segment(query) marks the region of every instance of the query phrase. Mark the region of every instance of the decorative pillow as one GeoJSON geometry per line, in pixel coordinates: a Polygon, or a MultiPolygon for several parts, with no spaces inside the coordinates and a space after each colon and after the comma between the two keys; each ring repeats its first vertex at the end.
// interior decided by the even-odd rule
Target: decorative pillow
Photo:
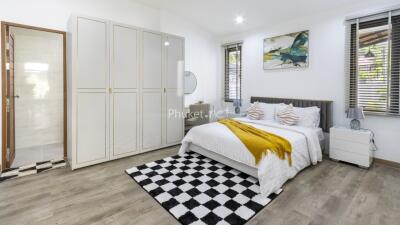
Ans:
{"type": "Polygon", "coordinates": [[[258,102],[254,102],[247,110],[247,116],[249,119],[256,120],[260,120],[264,115],[263,111],[260,107],[258,102]]]}
{"type": "Polygon", "coordinates": [[[318,128],[320,123],[320,108],[316,107],[310,107],[304,108],[294,107],[294,109],[296,113],[299,117],[299,121],[296,125],[313,128],[318,128]]]}
{"type": "Polygon", "coordinates": [[[275,114],[275,107],[280,104],[263,103],[259,103],[259,105],[262,110],[264,115],[263,119],[266,120],[274,120],[275,114]]]}
{"type": "Polygon", "coordinates": [[[277,110],[276,117],[278,122],[284,125],[289,125],[289,126],[297,124],[297,123],[299,120],[299,118],[295,112],[295,110],[292,104],[290,104],[283,108],[278,111],[277,110]]]}
{"type": "Polygon", "coordinates": [[[287,107],[290,106],[284,103],[279,103],[281,104],[276,104],[275,109],[275,110],[273,118],[274,120],[278,121],[277,114],[277,113],[281,111],[287,107]]]}

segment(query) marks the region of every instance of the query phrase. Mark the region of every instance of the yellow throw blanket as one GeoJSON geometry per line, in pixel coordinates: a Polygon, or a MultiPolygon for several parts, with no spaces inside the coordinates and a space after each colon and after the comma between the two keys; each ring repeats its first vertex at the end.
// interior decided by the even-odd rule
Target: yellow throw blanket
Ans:
{"type": "Polygon", "coordinates": [[[224,125],[232,131],[243,143],[255,158],[257,165],[262,158],[268,154],[268,151],[270,151],[277,155],[280,159],[285,160],[286,156],[291,167],[292,163],[291,157],[292,147],[289,141],[279,136],[256,128],[252,126],[241,123],[232,119],[223,119],[218,121],[220,123],[224,125]]]}

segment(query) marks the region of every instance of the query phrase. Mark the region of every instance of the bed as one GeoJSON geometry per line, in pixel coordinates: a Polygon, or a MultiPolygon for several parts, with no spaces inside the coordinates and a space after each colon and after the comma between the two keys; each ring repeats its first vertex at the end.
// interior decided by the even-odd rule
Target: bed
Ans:
{"type": "Polygon", "coordinates": [[[256,165],[254,157],[237,137],[226,127],[219,123],[211,123],[193,128],[184,138],[179,153],[182,154],[188,151],[192,151],[208,157],[252,176],[258,179],[260,183],[260,191],[261,195],[266,197],[270,194],[280,189],[286,181],[292,178],[299,172],[308,166],[317,164],[317,162],[322,161],[322,149],[324,138],[323,132],[329,132],[332,122],[332,101],[326,101],[305,100],[297,99],[288,99],[261,97],[251,97],[251,103],[257,102],[270,103],[279,103],[292,104],[296,107],[308,107],[317,106],[320,110],[320,124],[318,128],[313,128],[297,126],[284,126],[273,120],[252,120],[245,118],[234,118],[238,121],[278,135],[288,140],[292,146],[292,166],[290,166],[286,160],[282,160],[273,154],[268,154],[260,163],[256,165]]]}

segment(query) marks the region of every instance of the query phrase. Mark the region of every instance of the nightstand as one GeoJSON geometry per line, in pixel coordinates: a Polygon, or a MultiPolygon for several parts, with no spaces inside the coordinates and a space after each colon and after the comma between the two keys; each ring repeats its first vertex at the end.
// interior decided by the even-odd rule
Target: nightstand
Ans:
{"type": "Polygon", "coordinates": [[[329,154],[331,159],[341,161],[352,163],[357,165],[363,168],[369,168],[371,164],[373,159],[372,142],[371,143],[372,136],[372,132],[367,130],[353,130],[349,128],[343,127],[331,127],[330,130],[330,152],[329,154]]]}

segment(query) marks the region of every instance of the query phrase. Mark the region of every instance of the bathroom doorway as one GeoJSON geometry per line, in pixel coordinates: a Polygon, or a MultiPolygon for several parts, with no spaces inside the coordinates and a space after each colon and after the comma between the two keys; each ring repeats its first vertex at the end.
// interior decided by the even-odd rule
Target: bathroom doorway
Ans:
{"type": "MultiPolygon", "coordinates": [[[[66,122],[66,39],[66,32],[6,22],[1,22],[2,88],[2,171],[12,168],[31,167],[35,165],[50,165],[54,162],[58,162],[65,159],[67,155],[66,145],[67,141],[66,122]]],[[[40,166],[35,169],[44,167],[40,166]]]]}

